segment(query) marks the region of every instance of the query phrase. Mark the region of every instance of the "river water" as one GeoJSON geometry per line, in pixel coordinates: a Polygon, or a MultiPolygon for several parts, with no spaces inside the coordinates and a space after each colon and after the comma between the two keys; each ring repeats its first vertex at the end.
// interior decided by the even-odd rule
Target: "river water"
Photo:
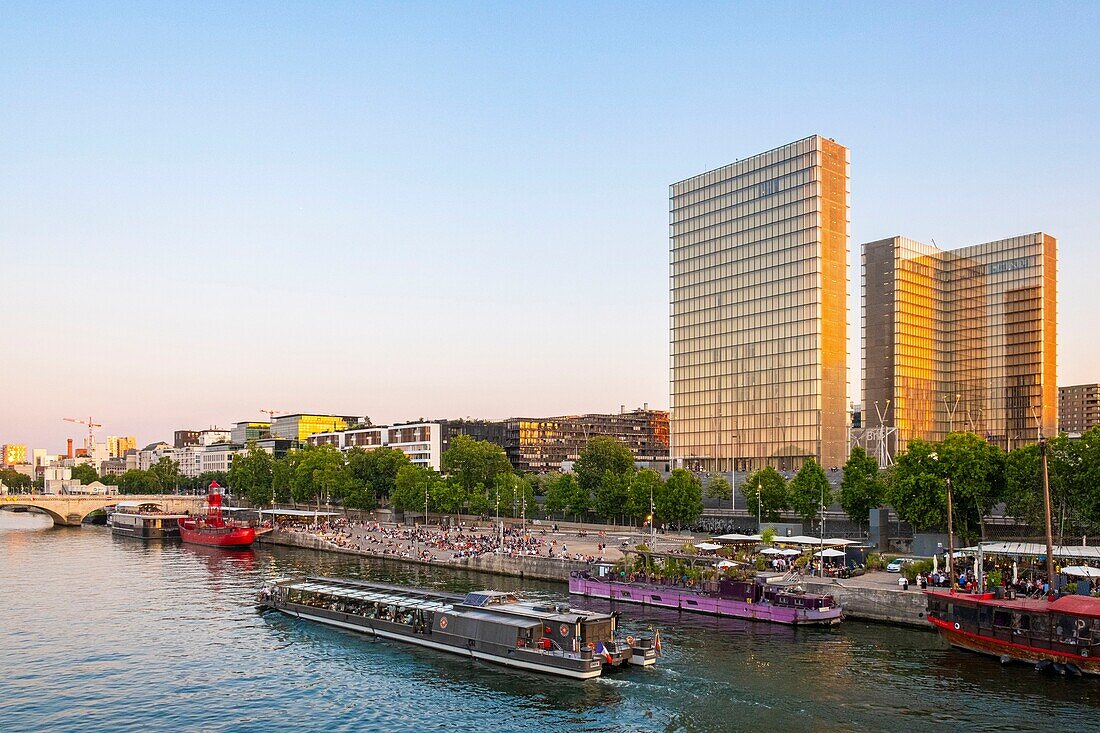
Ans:
{"type": "Polygon", "coordinates": [[[655,669],[631,668],[594,681],[577,682],[514,671],[400,643],[381,641],[254,609],[254,592],[264,580],[295,573],[337,574],[462,591],[475,588],[522,589],[526,595],[563,599],[565,586],[281,548],[232,553],[172,543],[150,543],[114,537],[104,527],[52,528],[44,515],[0,513],[0,731],[16,731],[498,731],[775,731],[1072,730],[1100,730],[1100,680],[1039,676],[1027,666],[1001,666],[994,660],[950,649],[933,634],[849,621],[834,630],[798,629],[623,607],[621,627],[635,632],[659,626],[666,652],[655,669]]]}

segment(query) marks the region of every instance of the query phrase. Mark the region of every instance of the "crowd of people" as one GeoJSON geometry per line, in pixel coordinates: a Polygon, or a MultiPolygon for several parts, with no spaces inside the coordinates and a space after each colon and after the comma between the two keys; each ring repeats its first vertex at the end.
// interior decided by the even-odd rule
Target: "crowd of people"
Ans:
{"type": "Polygon", "coordinates": [[[596,552],[570,551],[567,542],[550,536],[545,529],[538,532],[512,527],[480,527],[463,523],[453,527],[425,525],[403,526],[370,521],[356,521],[343,518],[310,521],[281,521],[276,525],[279,530],[313,535],[337,548],[361,552],[375,556],[418,560],[424,562],[449,562],[489,555],[503,555],[511,557],[535,556],[589,563],[602,562],[607,545],[601,542],[596,543],[596,552]]]}

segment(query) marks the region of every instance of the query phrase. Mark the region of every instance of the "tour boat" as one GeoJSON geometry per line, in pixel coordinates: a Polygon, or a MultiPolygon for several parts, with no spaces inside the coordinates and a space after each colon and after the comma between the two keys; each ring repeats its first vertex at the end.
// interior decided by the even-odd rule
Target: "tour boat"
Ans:
{"type": "Polygon", "coordinates": [[[113,534],[144,539],[165,539],[178,537],[181,533],[177,522],[187,515],[167,513],[160,504],[148,501],[127,501],[118,501],[113,508],[109,508],[107,522],[113,534]]]}
{"type": "Polygon", "coordinates": [[[378,637],[400,641],[514,668],[579,679],[599,677],[605,669],[629,664],[647,667],[655,663],[660,647],[659,636],[634,638],[616,635],[617,615],[570,608],[566,605],[521,601],[511,592],[479,591],[461,595],[348,579],[309,577],[274,581],[259,590],[257,601],[260,608],[277,610],[287,615],[378,637]]]}
{"type": "Polygon", "coordinates": [[[250,546],[256,539],[257,534],[254,528],[244,523],[225,519],[223,515],[222,506],[223,498],[218,484],[214,482],[210,487],[207,497],[207,510],[205,514],[181,518],[178,522],[180,536],[184,542],[214,547],[231,548],[242,548],[250,546]]]}
{"type": "Polygon", "coordinates": [[[991,593],[971,594],[946,591],[928,591],[928,619],[952,646],[999,657],[1004,661],[1019,661],[1036,664],[1039,669],[1049,667],[1058,672],[1100,674],[1100,598],[1076,595],[1066,595],[1053,600],[1000,598],[991,593]]]}
{"type": "Polygon", "coordinates": [[[595,577],[588,571],[571,571],[569,582],[570,593],[588,597],[608,599],[614,602],[640,604],[727,617],[795,625],[832,625],[842,621],[843,611],[832,596],[805,592],[799,588],[767,582],[762,576],[747,580],[723,580],[695,587],[678,586],[649,582],[632,582],[616,578],[611,565],[598,565],[595,577]]]}

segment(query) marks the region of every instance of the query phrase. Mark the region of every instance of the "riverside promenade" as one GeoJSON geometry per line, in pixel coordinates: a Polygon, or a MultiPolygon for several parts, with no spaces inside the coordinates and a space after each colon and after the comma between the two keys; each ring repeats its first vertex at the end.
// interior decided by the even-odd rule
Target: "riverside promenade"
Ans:
{"type": "MultiPolygon", "coordinates": [[[[258,539],[261,544],[286,546],[408,563],[449,567],[522,578],[567,582],[571,571],[589,569],[596,562],[616,562],[624,556],[620,549],[645,543],[662,552],[675,552],[685,545],[707,539],[685,534],[658,534],[655,543],[649,534],[632,528],[548,523],[528,526],[526,534],[510,528],[501,540],[499,529],[483,522],[460,523],[452,527],[407,527],[368,521],[337,520],[314,525],[285,523],[258,539]]],[[[913,586],[904,591],[898,584],[898,575],[875,570],[855,578],[841,579],[800,576],[797,581],[806,591],[832,594],[845,609],[845,617],[932,630],[925,618],[925,596],[913,586]]]]}

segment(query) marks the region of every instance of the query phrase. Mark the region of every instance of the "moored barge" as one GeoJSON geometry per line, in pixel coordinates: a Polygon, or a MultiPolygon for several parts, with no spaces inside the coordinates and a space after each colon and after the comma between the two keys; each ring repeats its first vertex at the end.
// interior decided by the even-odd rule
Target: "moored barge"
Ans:
{"type": "Polygon", "coordinates": [[[109,511],[107,522],[114,534],[139,538],[145,540],[176,538],[180,535],[178,521],[188,515],[167,513],[159,503],[145,501],[120,501],[109,511]]]}
{"type": "Polygon", "coordinates": [[[613,602],[639,604],[726,617],[794,625],[833,625],[842,621],[843,611],[832,596],[805,592],[796,587],[770,583],[760,576],[746,580],[722,579],[692,587],[622,580],[613,575],[611,566],[596,566],[601,575],[593,576],[589,571],[572,571],[569,580],[570,593],[587,597],[607,599],[613,602]]]}
{"type": "Polygon", "coordinates": [[[512,593],[481,591],[461,595],[348,579],[312,577],[276,581],[260,589],[257,600],[260,608],[276,610],[293,617],[305,619],[382,638],[404,641],[510,667],[580,679],[599,677],[605,669],[630,664],[648,666],[655,663],[658,651],[654,637],[637,638],[616,636],[617,615],[570,608],[566,605],[521,601],[512,593]]]}
{"type": "Polygon", "coordinates": [[[1002,661],[1017,661],[1035,664],[1040,669],[1049,667],[1059,671],[1073,673],[1100,674],[1100,598],[1074,595],[1061,596],[1055,600],[1000,598],[991,593],[972,594],[928,590],[928,620],[951,646],[988,655],[1000,657],[1002,661]]]}

